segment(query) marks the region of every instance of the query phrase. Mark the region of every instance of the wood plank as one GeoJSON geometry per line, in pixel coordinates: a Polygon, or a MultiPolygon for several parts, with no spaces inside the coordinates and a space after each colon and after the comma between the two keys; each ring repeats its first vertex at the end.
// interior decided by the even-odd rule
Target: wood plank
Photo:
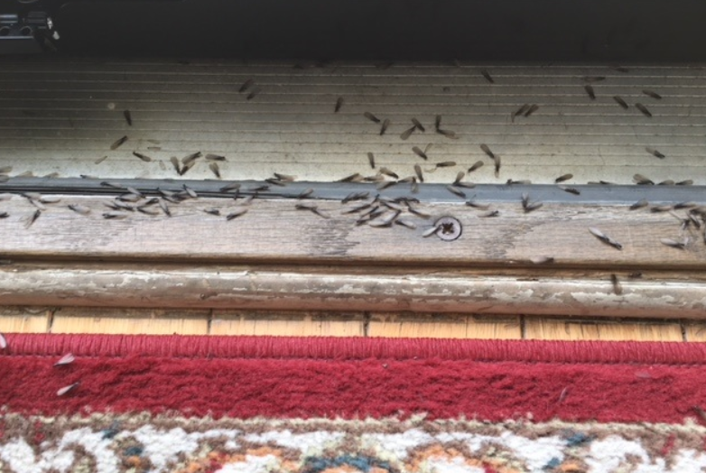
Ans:
{"type": "Polygon", "coordinates": [[[700,322],[686,322],[684,325],[684,333],[686,341],[691,342],[706,342],[706,323],[700,322]]]}
{"type": "Polygon", "coordinates": [[[526,317],[525,322],[525,338],[532,340],[562,340],[567,341],[590,340],[613,341],[650,341],[679,342],[684,341],[680,323],[630,322],[615,322],[595,320],[574,320],[566,319],[562,320],[532,317],[526,317]]]}
{"type": "Polygon", "coordinates": [[[520,316],[478,316],[463,314],[406,314],[372,313],[368,329],[368,336],[375,337],[444,338],[475,339],[521,339],[520,316]]]}
{"type": "Polygon", "coordinates": [[[170,308],[187,309],[222,309],[381,312],[457,313],[514,315],[519,313],[545,315],[675,318],[703,319],[703,307],[706,300],[706,282],[700,278],[660,279],[658,273],[642,280],[623,281],[623,295],[615,295],[605,273],[565,272],[549,269],[544,274],[526,270],[504,273],[491,270],[474,272],[431,267],[423,268],[268,266],[191,266],[146,264],[112,265],[104,263],[89,265],[14,263],[0,267],[0,305],[61,305],[69,302],[75,306],[170,308]]]}
{"type": "MultiPolygon", "coordinates": [[[[687,65],[645,66],[632,65],[626,74],[602,65],[531,65],[398,63],[384,71],[372,64],[339,62],[330,67],[293,68],[293,62],[196,61],[184,65],[160,60],[105,60],[36,57],[22,60],[4,58],[0,78],[4,93],[0,99],[0,157],[18,173],[30,171],[39,176],[58,171],[62,176],[97,175],[104,177],[177,177],[168,159],[174,155],[180,157],[199,150],[228,156],[221,168],[224,178],[263,179],[275,171],[314,181],[327,181],[357,172],[368,172],[366,153],[374,152],[379,163],[403,175],[412,175],[412,165],[420,161],[411,150],[432,143],[430,161],[458,160],[457,168],[441,169],[428,177],[430,182],[450,182],[458,171],[480,159],[490,163],[478,145],[485,142],[504,159],[499,178],[488,164],[473,175],[477,182],[502,183],[509,178],[551,183],[556,176],[571,172],[579,182],[606,180],[629,184],[637,171],[658,181],[692,179],[706,184],[701,157],[705,155],[706,97],[703,69],[687,65]],[[443,115],[442,126],[458,134],[454,141],[432,131],[436,114],[443,115]],[[583,88],[586,76],[601,76],[607,79],[593,85],[597,99],[590,100],[583,88]],[[415,131],[405,142],[399,135],[410,126],[414,116],[426,126],[426,132],[415,131]],[[379,125],[362,116],[366,110],[392,122],[382,137],[379,125]],[[247,79],[254,79],[259,93],[250,100],[238,89],[247,79]],[[526,103],[540,107],[531,116],[512,119],[512,113],[526,103]],[[646,105],[654,116],[646,118],[633,106],[637,101],[646,105]],[[111,143],[127,134],[130,141],[116,150],[110,150],[111,143]],[[151,155],[152,162],[142,162],[130,153],[135,150],[151,155]],[[668,156],[658,160],[644,148],[654,147],[668,156]],[[620,94],[630,105],[625,111],[612,99],[620,94]],[[480,69],[487,69],[496,80],[492,85],[481,76],[480,69]],[[648,88],[664,96],[657,101],[641,92],[648,88]],[[124,109],[131,110],[133,125],[129,126],[123,116],[124,109]],[[333,113],[337,97],[345,98],[339,113],[333,113]]],[[[188,173],[198,179],[214,177],[203,160],[188,173]]]]}
{"type": "Polygon", "coordinates": [[[331,313],[278,311],[279,312],[214,310],[209,333],[213,335],[258,335],[281,336],[335,336],[348,337],[365,335],[365,318],[364,314],[331,313]]]}
{"type": "Polygon", "coordinates": [[[383,262],[399,264],[440,264],[458,266],[533,266],[529,259],[538,256],[552,256],[559,267],[656,267],[706,270],[706,246],[700,233],[681,230],[679,221],[669,214],[644,211],[629,212],[625,206],[547,204],[529,214],[523,210],[519,202],[493,205],[502,215],[497,218],[480,218],[481,213],[459,202],[419,205],[431,218],[426,220],[404,212],[402,216],[418,226],[413,230],[397,225],[382,229],[356,223],[357,216],[341,214],[344,208],[340,203],[313,199],[306,202],[332,218],[323,218],[309,211],[295,209],[296,200],[283,199],[255,200],[246,214],[232,221],[206,214],[204,209],[221,208],[224,215],[242,208],[224,199],[193,199],[171,207],[173,217],[127,212],[125,219],[105,220],[107,197],[64,197],[61,203],[52,205],[27,229],[27,225],[37,209],[27,199],[17,196],[0,204],[0,210],[11,214],[0,223],[0,249],[5,258],[28,257],[163,259],[176,261],[247,262],[368,263],[383,262]],[[433,235],[427,239],[422,236],[440,217],[455,216],[464,229],[460,238],[449,243],[433,235]],[[595,227],[623,244],[622,252],[601,242],[588,231],[589,227],[595,227]],[[687,250],[670,248],[659,241],[666,238],[680,240],[687,235],[692,238],[687,250]],[[66,208],[72,203],[79,203],[93,209],[87,217],[66,208]]]}
{"type": "Polygon", "coordinates": [[[208,333],[209,310],[157,309],[108,308],[86,307],[64,307],[55,313],[51,333],[122,334],[143,334],[166,335],[176,334],[189,335],[204,335],[208,333]]]}
{"type": "Polygon", "coordinates": [[[48,329],[54,308],[42,307],[1,306],[0,307],[0,332],[9,333],[45,333],[48,329]]]}

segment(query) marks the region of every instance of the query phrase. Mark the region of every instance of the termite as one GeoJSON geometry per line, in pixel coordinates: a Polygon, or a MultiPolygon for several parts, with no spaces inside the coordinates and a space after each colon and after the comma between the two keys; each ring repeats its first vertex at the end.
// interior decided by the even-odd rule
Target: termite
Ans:
{"type": "Polygon", "coordinates": [[[361,204],[354,207],[346,210],[341,213],[345,214],[349,214],[361,212],[361,211],[369,208],[373,205],[372,204],[368,202],[361,204]]]}
{"type": "Polygon", "coordinates": [[[226,215],[226,221],[230,221],[243,215],[249,210],[245,208],[243,208],[230,213],[226,215]]]}
{"type": "Polygon", "coordinates": [[[648,206],[649,204],[647,200],[643,198],[643,199],[640,200],[630,205],[629,210],[636,210],[648,206]]]}
{"type": "Polygon", "coordinates": [[[242,93],[249,89],[254,83],[254,81],[251,77],[250,79],[248,79],[243,83],[239,89],[239,93],[242,93]]]}
{"type": "Polygon", "coordinates": [[[240,189],[241,185],[240,183],[231,183],[224,186],[219,189],[222,192],[230,192],[235,190],[236,191],[240,189]]]}
{"type": "Polygon", "coordinates": [[[457,196],[465,199],[466,198],[466,194],[462,191],[453,186],[447,185],[446,188],[448,191],[457,196]]]}
{"type": "Polygon", "coordinates": [[[406,141],[417,128],[416,126],[413,126],[403,132],[400,136],[401,139],[406,141]]]}
{"type": "Polygon", "coordinates": [[[123,113],[123,115],[128,125],[128,126],[132,126],[132,120],[131,113],[129,110],[125,110],[123,113]]]}
{"type": "Polygon", "coordinates": [[[538,209],[542,207],[544,205],[540,202],[530,202],[529,198],[529,194],[523,192],[521,202],[522,202],[522,206],[525,212],[528,213],[538,209]]]}
{"type": "Polygon", "coordinates": [[[603,81],[606,79],[604,76],[585,76],[581,79],[585,82],[589,83],[593,83],[603,81]]]}
{"type": "Polygon", "coordinates": [[[301,204],[296,204],[295,207],[298,210],[307,210],[321,217],[326,219],[330,218],[328,215],[324,214],[319,210],[317,206],[313,205],[301,204]]]}
{"type": "Polygon", "coordinates": [[[418,147],[416,146],[415,145],[412,149],[413,152],[418,156],[425,160],[428,160],[428,158],[427,154],[418,147]]]}
{"type": "Polygon", "coordinates": [[[665,158],[665,155],[657,150],[649,147],[647,147],[645,148],[647,152],[658,158],[663,159],[665,158]]]}
{"type": "Polygon", "coordinates": [[[28,228],[33,225],[33,223],[41,216],[42,210],[38,209],[32,214],[24,228],[28,228]]]}
{"type": "Polygon", "coordinates": [[[490,83],[494,83],[494,80],[486,70],[481,70],[481,73],[486,80],[490,83]]]}
{"type": "Polygon", "coordinates": [[[152,211],[154,210],[149,209],[149,207],[143,205],[136,208],[138,212],[148,215],[155,216],[159,214],[157,211],[152,211]]]}
{"type": "Polygon", "coordinates": [[[536,104],[532,104],[524,113],[524,117],[528,117],[534,113],[540,107],[536,104]]]}
{"type": "Polygon", "coordinates": [[[615,95],[617,96],[613,96],[614,101],[620,105],[623,109],[628,109],[629,107],[625,100],[621,98],[622,97],[615,95]]]}
{"type": "Polygon", "coordinates": [[[690,241],[688,237],[681,241],[677,241],[673,239],[660,239],[661,243],[665,245],[676,249],[685,250],[687,247],[690,241]]]}
{"type": "Polygon", "coordinates": [[[638,185],[654,185],[654,182],[648,178],[640,174],[635,174],[633,177],[634,182],[638,185]]]}
{"type": "Polygon", "coordinates": [[[381,120],[371,113],[366,111],[365,113],[364,111],[364,116],[368,119],[376,123],[380,123],[381,121],[381,120]]]}
{"type": "Polygon", "coordinates": [[[314,189],[312,188],[308,188],[299,193],[297,196],[298,199],[303,199],[311,195],[314,191],[314,189]]]}
{"type": "Polygon", "coordinates": [[[98,160],[94,161],[94,164],[99,164],[106,160],[109,157],[106,155],[102,157],[97,159],[98,160]]]}
{"type": "Polygon", "coordinates": [[[668,186],[675,185],[675,182],[672,180],[667,179],[669,180],[660,181],[657,185],[664,186],[668,186]]]}
{"type": "Polygon", "coordinates": [[[80,384],[80,382],[76,382],[72,384],[64,387],[63,387],[57,391],[57,396],[62,396],[76,389],[80,384]]]}
{"type": "Polygon", "coordinates": [[[579,195],[581,194],[579,190],[573,187],[563,186],[559,186],[557,187],[565,192],[570,193],[574,195],[579,195]]]}
{"type": "Polygon", "coordinates": [[[199,197],[198,196],[196,192],[188,186],[185,184],[184,183],[183,188],[190,197],[195,199],[199,197]]]}
{"type": "Polygon", "coordinates": [[[422,170],[420,165],[419,164],[415,164],[414,167],[415,173],[420,182],[422,182],[423,184],[424,180],[422,170]]]}
{"type": "Polygon", "coordinates": [[[402,218],[395,220],[395,222],[394,223],[405,227],[411,229],[416,229],[416,224],[406,219],[402,218]]]}
{"type": "Polygon", "coordinates": [[[470,167],[467,172],[470,174],[484,165],[483,161],[481,161],[479,160],[470,167]]]}
{"type": "Polygon", "coordinates": [[[72,205],[68,205],[68,208],[73,211],[82,215],[87,215],[91,212],[90,208],[77,204],[70,204],[72,205]]]}
{"type": "Polygon", "coordinates": [[[145,162],[151,162],[152,160],[152,158],[141,153],[136,151],[133,151],[132,154],[136,157],[145,162]]]}
{"type": "Polygon", "coordinates": [[[386,189],[398,183],[395,181],[382,181],[376,186],[377,190],[381,191],[386,189]]]}
{"type": "Polygon", "coordinates": [[[256,97],[260,90],[258,87],[256,87],[251,90],[251,92],[246,96],[246,100],[250,101],[251,100],[255,97],[256,97]]]}
{"type": "Polygon", "coordinates": [[[420,121],[415,118],[412,118],[411,120],[415,127],[421,131],[421,132],[425,132],[425,128],[420,121]]]}
{"type": "Polygon", "coordinates": [[[182,174],[179,161],[177,157],[176,156],[172,156],[170,159],[170,161],[173,166],[173,167],[178,174],[180,175],[182,174]]]}
{"type": "Polygon", "coordinates": [[[225,161],[226,159],[226,157],[221,155],[211,154],[207,154],[205,157],[206,160],[213,161],[225,161]]]}
{"type": "Polygon", "coordinates": [[[390,125],[390,121],[389,119],[385,119],[382,123],[381,126],[380,133],[379,131],[380,136],[384,135],[384,134],[389,126],[390,125]]]}
{"type": "Polygon", "coordinates": [[[159,206],[161,209],[168,217],[172,217],[172,214],[168,206],[164,201],[163,199],[159,199],[158,204],[159,202],[159,206]]]}
{"type": "Polygon", "coordinates": [[[589,227],[588,231],[598,239],[604,243],[613,247],[621,251],[624,246],[598,229],[593,227],[589,227]]]}
{"type": "Polygon", "coordinates": [[[108,213],[103,213],[102,216],[105,219],[124,219],[128,217],[128,215],[115,212],[106,212],[108,213]]]}
{"type": "Polygon", "coordinates": [[[453,185],[457,185],[458,184],[462,181],[466,174],[462,171],[458,172],[455,179],[453,183],[453,185]]]}
{"type": "Polygon", "coordinates": [[[286,185],[286,183],[276,178],[268,178],[264,180],[269,184],[276,185],[276,186],[285,187],[286,185]]]}
{"type": "Polygon", "coordinates": [[[443,161],[445,162],[440,162],[435,164],[435,168],[437,169],[440,168],[451,167],[456,166],[457,163],[454,161],[443,161]]]}
{"type": "Polygon", "coordinates": [[[432,226],[432,227],[426,230],[422,233],[422,237],[426,238],[431,236],[435,234],[439,231],[441,227],[439,226],[432,226]]]}
{"type": "Polygon", "coordinates": [[[408,208],[409,212],[421,218],[426,219],[430,219],[431,215],[413,206],[408,204],[408,208]]]}
{"type": "Polygon", "coordinates": [[[514,122],[514,119],[518,116],[523,115],[530,108],[530,104],[524,104],[512,114],[511,120],[514,122]]]}
{"type": "Polygon", "coordinates": [[[375,169],[375,158],[373,153],[372,152],[368,152],[367,155],[369,163],[372,169],[375,169]]]}
{"type": "Polygon", "coordinates": [[[398,174],[397,174],[385,167],[381,167],[379,170],[380,173],[386,175],[395,179],[399,179],[399,178],[398,174]]]}
{"type": "Polygon", "coordinates": [[[690,186],[693,184],[693,180],[689,180],[691,179],[677,182],[676,183],[675,185],[684,186],[690,186]]]}
{"type": "Polygon", "coordinates": [[[616,274],[611,274],[611,281],[615,295],[622,295],[623,291],[622,286],[616,274]]]}
{"type": "Polygon", "coordinates": [[[182,164],[186,166],[192,163],[203,155],[200,151],[198,151],[190,154],[182,158],[182,164]]]}
{"type": "Polygon", "coordinates": [[[595,92],[592,86],[590,85],[585,85],[584,88],[590,99],[595,100],[596,96],[595,97],[595,92]]]}
{"type": "Polygon", "coordinates": [[[221,214],[219,209],[217,208],[208,208],[203,210],[205,213],[216,216],[220,216],[221,214]]]}
{"type": "Polygon", "coordinates": [[[334,113],[338,113],[341,108],[344,102],[344,100],[342,97],[338,97],[335,104],[334,113]]]}
{"type": "Polygon", "coordinates": [[[221,175],[219,167],[217,163],[218,162],[211,162],[209,165],[210,170],[212,171],[215,176],[219,179],[221,179],[221,175]]]}
{"type": "Polygon", "coordinates": [[[489,204],[481,204],[476,202],[472,200],[468,200],[470,201],[466,201],[466,205],[480,210],[488,210],[490,206],[489,204]]]}
{"type": "Polygon", "coordinates": [[[75,360],[74,354],[68,353],[66,355],[62,356],[59,360],[55,362],[53,366],[56,367],[67,365],[73,363],[75,360]]]}
{"type": "Polygon", "coordinates": [[[635,107],[644,115],[648,117],[652,117],[652,114],[643,104],[639,103],[635,103],[635,107]]]}
{"type": "Polygon", "coordinates": [[[362,181],[363,177],[360,173],[356,173],[339,180],[338,182],[358,182],[362,181]]]}
{"type": "Polygon", "coordinates": [[[114,142],[110,147],[111,150],[115,150],[127,141],[128,141],[128,137],[127,136],[123,136],[114,142]]]}
{"type": "Polygon", "coordinates": [[[482,214],[477,215],[482,218],[489,218],[496,217],[500,215],[500,212],[497,210],[493,210],[482,214]]]}
{"type": "Polygon", "coordinates": [[[661,100],[662,98],[662,96],[655,92],[650,90],[642,90],[642,93],[654,99],[661,100]]]}
{"type": "Polygon", "coordinates": [[[573,174],[568,173],[558,177],[555,179],[555,183],[559,183],[564,182],[573,178],[573,174]]]}

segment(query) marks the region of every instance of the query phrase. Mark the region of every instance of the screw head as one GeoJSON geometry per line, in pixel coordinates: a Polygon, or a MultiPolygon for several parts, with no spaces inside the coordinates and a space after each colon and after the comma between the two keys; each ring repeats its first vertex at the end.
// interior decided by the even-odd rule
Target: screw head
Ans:
{"type": "Polygon", "coordinates": [[[436,221],[434,225],[438,230],[435,234],[441,239],[445,241],[452,241],[457,239],[461,236],[462,232],[462,226],[460,222],[455,218],[451,217],[442,217],[436,221]]]}

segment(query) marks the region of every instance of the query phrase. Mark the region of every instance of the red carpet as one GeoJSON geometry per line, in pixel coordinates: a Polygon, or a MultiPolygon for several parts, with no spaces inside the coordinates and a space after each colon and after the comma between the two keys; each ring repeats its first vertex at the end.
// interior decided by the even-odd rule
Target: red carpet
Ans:
{"type": "MultiPolygon", "coordinates": [[[[190,423],[210,419],[209,430],[234,422],[288,422],[289,428],[310,419],[330,434],[336,422],[346,424],[346,433],[374,420],[397,423],[396,435],[403,435],[423,415],[424,431],[453,423],[456,434],[480,435],[475,427],[459,427],[465,418],[491,429],[510,428],[511,434],[535,441],[539,431],[548,438],[568,429],[576,436],[582,427],[604,429],[610,424],[623,425],[611,433],[622,435],[634,425],[665,424],[673,426],[662,433],[634,433],[633,437],[642,438],[646,454],[671,455],[682,447],[703,453],[706,400],[706,345],[679,343],[579,343],[543,342],[311,338],[7,335],[9,345],[0,358],[0,403],[4,409],[0,442],[20,437],[30,446],[29,424],[45,424],[40,416],[54,416],[75,427],[83,420],[101,418],[103,433],[107,419],[131,422],[138,414],[190,423]],[[68,352],[75,354],[74,363],[55,367],[54,363],[68,352]],[[79,382],[69,393],[57,397],[57,390],[79,382]]],[[[57,448],[67,431],[46,425],[32,447],[42,449],[40,439],[51,438],[57,448]]],[[[146,457],[146,471],[177,471],[176,462],[155,470],[154,460],[146,457]]],[[[485,468],[482,460],[469,463],[470,452],[458,449],[466,467],[485,468]]],[[[576,468],[555,471],[591,471],[589,462],[579,454],[576,468]]],[[[611,436],[597,432],[581,434],[588,444],[611,436]]],[[[141,458],[149,448],[144,445],[127,457],[141,458]]],[[[305,471],[305,457],[296,468],[262,471],[305,471]]],[[[553,471],[529,466],[510,471],[553,471]]],[[[210,471],[220,471],[226,463],[220,459],[210,471]]],[[[374,467],[368,451],[367,471],[374,467]]],[[[557,457],[556,469],[567,463],[557,457]]],[[[134,423],[132,433],[145,426],[134,423]]]]}

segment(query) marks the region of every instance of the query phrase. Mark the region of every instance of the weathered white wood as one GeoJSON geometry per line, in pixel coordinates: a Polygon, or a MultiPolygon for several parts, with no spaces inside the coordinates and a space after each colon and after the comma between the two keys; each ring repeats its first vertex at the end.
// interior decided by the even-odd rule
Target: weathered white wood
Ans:
{"type": "Polygon", "coordinates": [[[59,204],[46,204],[47,209],[29,228],[25,227],[36,209],[27,199],[17,196],[0,203],[0,212],[7,211],[11,216],[0,221],[0,253],[7,259],[34,257],[145,259],[180,261],[234,262],[371,263],[426,265],[441,264],[462,267],[502,266],[509,267],[523,266],[538,267],[529,261],[536,256],[555,257],[554,266],[567,267],[641,268],[648,267],[706,269],[706,246],[700,233],[680,230],[680,222],[668,213],[652,213],[644,209],[631,212],[624,206],[546,204],[536,211],[525,213],[519,203],[494,205],[502,215],[496,218],[481,218],[483,212],[466,206],[460,198],[458,204],[433,204],[416,206],[432,216],[427,220],[405,212],[403,217],[418,226],[412,230],[399,225],[380,228],[356,224],[357,214],[345,215],[341,211],[354,205],[342,206],[339,202],[306,200],[330,218],[325,218],[306,210],[296,210],[293,200],[255,200],[243,216],[228,222],[224,215],[242,208],[230,199],[197,199],[170,206],[173,217],[127,212],[124,220],[107,220],[102,217],[110,197],[64,197],[59,204]],[[459,239],[449,242],[434,236],[424,238],[423,233],[433,227],[436,219],[451,215],[461,222],[464,231],[459,239]],[[601,242],[588,231],[593,226],[622,243],[623,249],[619,251],[601,242]],[[659,242],[663,238],[680,239],[689,235],[692,241],[686,250],[670,248],[659,242]],[[93,209],[87,217],[67,209],[69,203],[79,203],[93,209]],[[206,214],[204,210],[213,207],[222,209],[219,217],[206,214]]]}
{"type": "Polygon", "coordinates": [[[396,270],[375,269],[295,267],[266,269],[262,267],[234,266],[178,267],[147,265],[113,267],[105,264],[80,267],[58,264],[4,266],[0,273],[0,305],[52,305],[181,308],[344,311],[449,313],[566,315],[628,317],[703,318],[706,311],[706,283],[702,280],[649,279],[623,282],[623,295],[615,295],[609,280],[598,274],[573,275],[556,273],[547,276],[499,275],[457,271],[441,271],[432,269],[396,270]]]}

